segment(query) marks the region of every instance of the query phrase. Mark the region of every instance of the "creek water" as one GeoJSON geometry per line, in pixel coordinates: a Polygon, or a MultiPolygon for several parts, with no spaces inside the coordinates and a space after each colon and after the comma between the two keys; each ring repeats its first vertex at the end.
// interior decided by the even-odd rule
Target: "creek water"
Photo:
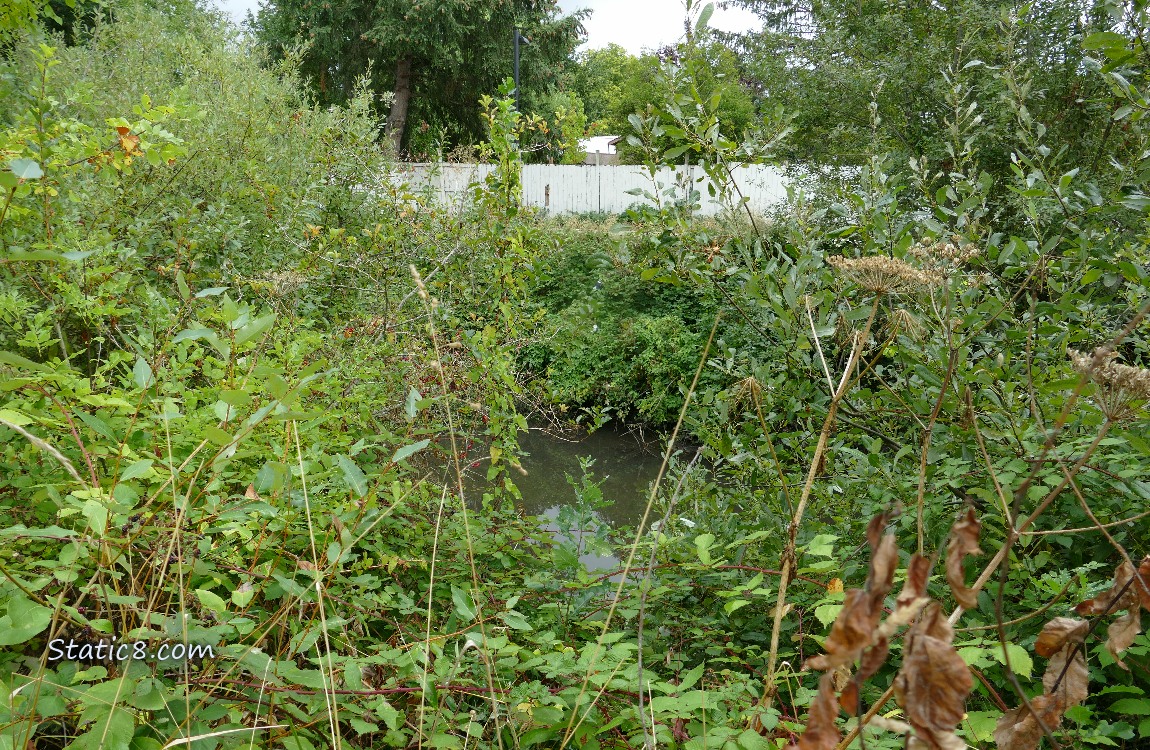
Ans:
{"type": "MultiPolygon", "coordinates": [[[[613,569],[620,563],[615,557],[589,549],[577,539],[572,540],[555,525],[563,507],[577,505],[578,495],[567,476],[578,486],[582,476],[580,458],[591,458],[590,475],[599,486],[605,503],[593,513],[587,525],[606,524],[614,528],[637,526],[642,518],[648,500],[651,484],[657,476],[662,460],[658,440],[644,443],[638,433],[605,427],[590,434],[576,434],[535,427],[520,434],[519,443],[524,453],[521,463],[527,475],[514,474],[513,479],[523,496],[519,506],[526,515],[544,517],[544,527],[559,541],[575,541],[579,549],[581,561],[589,571],[613,569]]],[[[488,463],[484,461],[469,473],[468,482],[473,493],[482,490],[488,463]]]]}

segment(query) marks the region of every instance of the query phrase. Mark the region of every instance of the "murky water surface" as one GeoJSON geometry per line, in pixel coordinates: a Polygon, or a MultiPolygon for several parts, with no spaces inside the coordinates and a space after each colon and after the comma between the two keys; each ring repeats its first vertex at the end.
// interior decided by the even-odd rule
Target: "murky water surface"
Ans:
{"type": "Polygon", "coordinates": [[[656,478],[662,460],[658,442],[649,442],[645,447],[636,434],[605,428],[589,435],[566,436],[534,428],[520,437],[520,445],[528,455],[521,462],[528,476],[516,476],[515,481],[523,495],[522,507],[528,514],[553,516],[561,506],[574,503],[577,498],[575,491],[565,477],[569,475],[578,483],[581,476],[580,457],[590,457],[595,461],[590,470],[596,480],[603,480],[600,486],[607,504],[599,513],[603,520],[616,527],[637,525],[643,514],[649,496],[650,484],[656,478]]]}
{"type": "MultiPolygon", "coordinates": [[[[534,427],[520,436],[520,445],[525,454],[521,462],[528,475],[514,475],[514,480],[523,496],[520,506],[526,514],[545,517],[551,522],[544,525],[561,541],[575,541],[581,550],[580,559],[589,571],[618,568],[619,561],[613,556],[593,552],[576,538],[571,540],[554,525],[562,507],[576,505],[578,496],[568,477],[578,486],[582,476],[580,458],[590,457],[594,461],[589,470],[601,489],[605,505],[595,513],[588,526],[600,521],[615,528],[636,526],[642,518],[648,500],[651,484],[657,476],[662,460],[659,443],[650,432],[646,446],[637,433],[603,428],[589,435],[566,433],[534,427]]],[[[488,462],[484,462],[471,471],[470,482],[473,492],[481,490],[488,462]]]]}

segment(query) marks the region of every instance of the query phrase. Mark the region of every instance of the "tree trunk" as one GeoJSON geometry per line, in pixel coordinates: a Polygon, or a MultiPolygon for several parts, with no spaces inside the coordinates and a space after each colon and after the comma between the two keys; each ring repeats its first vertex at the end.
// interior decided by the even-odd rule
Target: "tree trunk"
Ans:
{"type": "Polygon", "coordinates": [[[393,102],[386,123],[386,135],[392,141],[397,155],[399,154],[405,130],[412,89],[412,60],[410,55],[400,56],[397,63],[393,102]]]}

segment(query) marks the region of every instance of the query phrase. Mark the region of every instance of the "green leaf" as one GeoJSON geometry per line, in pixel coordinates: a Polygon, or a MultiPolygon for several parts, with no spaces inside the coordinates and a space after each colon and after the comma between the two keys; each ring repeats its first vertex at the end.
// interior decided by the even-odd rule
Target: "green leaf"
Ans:
{"type": "Polygon", "coordinates": [[[314,745],[305,737],[298,735],[292,735],[282,739],[281,742],[286,750],[316,750],[314,745]]]}
{"type": "Polygon", "coordinates": [[[456,612],[464,622],[470,622],[474,620],[476,616],[475,606],[469,593],[452,585],[452,597],[456,612]]]}
{"type": "Polygon", "coordinates": [[[716,537],[712,534],[706,533],[697,536],[694,540],[698,555],[701,561],[704,565],[711,565],[713,561],[709,551],[714,543],[716,537]]]}
{"type": "Polygon", "coordinates": [[[1144,698],[1124,698],[1114,702],[1110,707],[1111,712],[1120,714],[1145,716],[1150,714],[1150,699],[1144,698]]]}
{"type": "Polygon", "coordinates": [[[154,463],[154,459],[143,459],[133,463],[122,472],[120,479],[122,482],[141,477],[148,473],[154,463]]]}
{"type": "Polygon", "coordinates": [[[397,463],[426,448],[430,443],[429,438],[421,441],[402,447],[396,451],[391,460],[392,463],[397,463]]]}
{"type": "MultiPolygon", "coordinates": [[[[1031,656],[1024,648],[1013,643],[1006,643],[1006,653],[1009,657],[1012,671],[1017,674],[1024,677],[1030,677],[1033,669],[1033,661],[1031,656]]],[[[988,649],[990,657],[1002,664],[1006,665],[1006,660],[1002,650],[1001,644],[995,644],[988,649]]]]}
{"type": "Polygon", "coordinates": [[[714,12],[714,3],[708,3],[702,10],[695,26],[696,33],[702,33],[707,27],[708,23],[714,12]]]}
{"type": "Polygon", "coordinates": [[[52,369],[45,365],[31,361],[19,355],[4,351],[0,351],[0,364],[6,364],[18,368],[32,370],[42,372],[50,372],[52,369]]]}
{"type": "Polygon", "coordinates": [[[211,591],[206,589],[196,589],[195,592],[202,606],[218,614],[225,614],[227,609],[225,600],[218,595],[211,591]]]}
{"type": "Polygon", "coordinates": [[[204,298],[219,295],[227,291],[228,287],[210,287],[199,291],[195,295],[196,298],[204,298]]]}
{"type": "Polygon", "coordinates": [[[96,535],[100,536],[104,535],[106,531],[109,514],[108,508],[101,502],[95,499],[87,499],[80,510],[88,521],[89,526],[96,535]]]}
{"type": "Polygon", "coordinates": [[[115,707],[95,721],[92,729],[79,737],[69,747],[95,750],[130,750],[135,727],[135,721],[131,711],[119,707],[115,707]]]}
{"type": "Polygon", "coordinates": [[[231,592],[230,598],[233,604],[242,609],[248,605],[254,597],[255,591],[251,590],[242,591],[238,589],[231,592]]]}
{"type": "Polygon", "coordinates": [[[138,388],[145,389],[149,388],[156,382],[151,368],[147,361],[140,357],[138,357],[133,368],[133,379],[138,388]]]}
{"type": "Polygon", "coordinates": [[[418,404],[422,397],[418,390],[413,387],[409,389],[406,401],[405,411],[408,421],[413,421],[417,415],[418,411],[418,404]]]}
{"type": "Polygon", "coordinates": [[[511,610],[500,614],[500,618],[510,627],[517,630],[526,631],[532,630],[533,628],[522,614],[513,610],[511,610]]]}
{"type": "Polygon", "coordinates": [[[843,608],[844,604],[835,604],[825,604],[815,607],[815,614],[816,617],[824,627],[830,626],[838,616],[843,608]]]}
{"type": "Polygon", "coordinates": [[[750,604],[750,601],[741,599],[731,599],[724,606],[724,612],[728,615],[749,604],[750,604]]]}
{"type": "Polygon", "coordinates": [[[270,313],[254,320],[242,326],[237,332],[235,338],[235,342],[237,346],[241,345],[261,335],[271,327],[275,320],[275,313],[270,313]]]}
{"type": "Polygon", "coordinates": [[[806,550],[807,554],[828,557],[834,557],[834,542],[839,538],[835,535],[823,534],[818,534],[808,544],[806,550]]]}
{"type": "Polygon", "coordinates": [[[768,750],[776,746],[770,741],[761,735],[757,731],[750,729],[746,729],[737,739],[738,746],[747,750],[768,750]]]}
{"type": "Polygon", "coordinates": [[[25,180],[39,179],[43,177],[44,173],[39,164],[34,160],[26,158],[17,158],[9,161],[9,167],[13,173],[17,178],[25,180]]]}
{"type": "Polygon", "coordinates": [[[367,477],[361,469],[349,458],[341,454],[335,458],[340,467],[344,478],[357,497],[362,497],[367,493],[369,485],[367,477]]]}
{"type": "Polygon", "coordinates": [[[52,620],[52,610],[21,596],[10,600],[7,608],[8,614],[0,618],[0,646],[8,646],[23,643],[38,635],[46,629],[52,620]]]}
{"type": "Polygon", "coordinates": [[[175,278],[179,294],[182,300],[187,300],[190,296],[190,291],[183,271],[181,270],[176,272],[177,273],[175,278]]]}

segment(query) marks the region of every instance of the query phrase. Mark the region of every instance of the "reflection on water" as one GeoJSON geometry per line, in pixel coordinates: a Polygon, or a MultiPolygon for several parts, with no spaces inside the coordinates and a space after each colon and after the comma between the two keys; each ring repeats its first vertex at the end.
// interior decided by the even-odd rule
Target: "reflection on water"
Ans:
{"type": "MultiPolygon", "coordinates": [[[[528,475],[513,474],[513,480],[522,493],[521,507],[526,514],[547,518],[545,525],[559,540],[579,542],[579,559],[589,571],[615,569],[620,561],[608,554],[597,553],[581,542],[576,532],[573,539],[562,534],[557,524],[563,509],[577,504],[578,494],[567,478],[568,474],[579,486],[582,474],[580,457],[589,457],[595,461],[588,471],[601,488],[604,506],[593,513],[586,526],[605,523],[615,528],[637,526],[646,508],[651,484],[657,476],[662,461],[657,442],[644,444],[636,434],[605,427],[591,434],[561,434],[538,427],[520,434],[519,443],[524,455],[520,462],[528,475]]],[[[482,490],[487,464],[486,460],[470,473],[468,484],[473,493],[482,490]]]]}
{"type": "Polygon", "coordinates": [[[658,445],[649,443],[646,449],[635,434],[604,428],[591,434],[571,437],[559,436],[540,429],[532,429],[520,436],[520,446],[527,455],[521,460],[527,476],[516,475],[514,479],[523,496],[522,507],[529,514],[544,515],[558,511],[558,507],[576,502],[576,492],[566,480],[567,473],[578,482],[581,475],[580,457],[591,457],[595,461],[590,470],[596,481],[602,480],[600,485],[607,504],[600,512],[604,520],[616,527],[637,525],[643,515],[649,495],[650,485],[657,476],[662,458],[657,452],[658,445]]]}

